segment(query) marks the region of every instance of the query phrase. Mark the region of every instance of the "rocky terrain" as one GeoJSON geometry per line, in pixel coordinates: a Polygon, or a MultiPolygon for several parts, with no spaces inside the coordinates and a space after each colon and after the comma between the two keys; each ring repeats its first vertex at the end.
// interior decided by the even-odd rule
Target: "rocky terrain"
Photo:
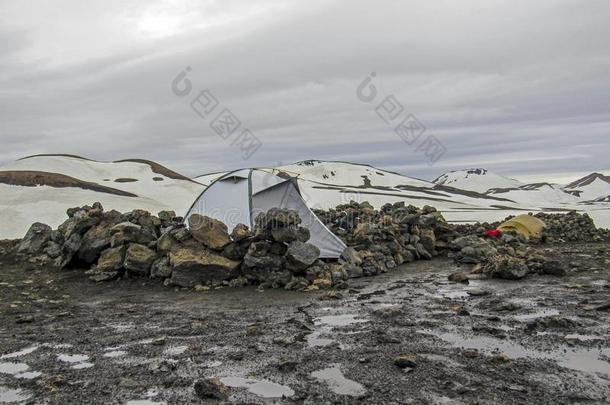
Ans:
{"type": "Polygon", "coordinates": [[[0,402],[64,404],[81,402],[141,404],[207,403],[503,403],[606,403],[610,398],[610,289],[608,231],[596,228],[588,216],[577,214],[540,216],[549,225],[540,238],[528,240],[518,235],[486,236],[484,231],[498,224],[449,225],[434,208],[387,204],[377,211],[367,203],[352,203],[316,213],[350,247],[340,261],[323,261],[293,211],[273,209],[257,218],[253,231],[243,224],[230,231],[212,218],[191,216],[188,229],[171,211],[156,215],[140,210],[124,213],[104,210],[101,204],[70,209],[67,220],[56,229],[35,223],[23,239],[0,243],[0,402]]]}

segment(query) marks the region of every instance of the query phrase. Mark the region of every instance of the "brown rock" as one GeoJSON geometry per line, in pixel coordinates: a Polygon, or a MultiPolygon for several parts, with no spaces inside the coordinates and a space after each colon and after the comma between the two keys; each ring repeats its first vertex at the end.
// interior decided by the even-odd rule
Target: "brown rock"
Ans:
{"type": "Polygon", "coordinates": [[[231,242],[227,226],[223,223],[215,219],[197,214],[193,214],[188,219],[190,232],[195,239],[211,249],[220,250],[231,242]]]}
{"type": "Polygon", "coordinates": [[[210,281],[221,281],[235,276],[240,263],[205,249],[179,248],[171,252],[169,256],[172,269],[172,275],[169,283],[184,287],[192,287],[198,284],[205,284],[210,281]]]}
{"type": "Polygon", "coordinates": [[[147,275],[149,272],[152,264],[155,259],[156,255],[154,251],[143,245],[132,243],[129,246],[126,252],[124,263],[124,268],[133,272],[147,275]]]}
{"type": "Polygon", "coordinates": [[[465,272],[461,271],[457,271],[453,273],[452,273],[448,276],[448,280],[451,281],[458,283],[468,283],[469,281],[468,275],[465,272]]]}

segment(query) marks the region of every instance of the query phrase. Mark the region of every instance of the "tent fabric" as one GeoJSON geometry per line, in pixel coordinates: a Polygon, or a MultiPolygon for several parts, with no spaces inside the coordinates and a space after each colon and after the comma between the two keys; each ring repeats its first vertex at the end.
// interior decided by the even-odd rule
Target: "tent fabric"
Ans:
{"type": "Polygon", "coordinates": [[[339,258],[346,247],[342,240],[332,233],[317,217],[309,208],[300,193],[297,183],[294,178],[277,176],[272,172],[259,169],[243,169],[223,175],[204,190],[190,208],[185,217],[187,218],[196,213],[217,219],[226,224],[229,229],[233,229],[239,223],[247,224],[253,229],[256,216],[273,208],[291,209],[297,211],[302,221],[301,226],[309,229],[311,237],[308,242],[318,247],[321,253],[320,258],[339,258]]]}
{"type": "Polygon", "coordinates": [[[540,236],[546,225],[543,221],[536,217],[526,214],[522,214],[508,220],[501,224],[497,229],[503,232],[515,232],[524,236],[527,238],[540,236]]]}

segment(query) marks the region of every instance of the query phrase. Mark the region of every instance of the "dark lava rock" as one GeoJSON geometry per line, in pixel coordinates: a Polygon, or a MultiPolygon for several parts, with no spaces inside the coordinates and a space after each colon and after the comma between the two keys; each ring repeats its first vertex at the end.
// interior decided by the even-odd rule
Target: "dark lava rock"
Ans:
{"type": "Polygon", "coordinates": [[[417,363],[417,357],[414,355],[403,355],[396,357],[394,360],[394,364],[399,367],[402,368],[412,368],[416,367],[417,363]]]}
{"type": "Polygon", "coordinates": [[[227,400],[229,396],[230,391],[228,387],[224,384],[217,378],[210,378],[195,382],[194,387],[195,395],[199,398],[203,400],[208,400],[212,399],[217,400],[227,400]]]}
{"type": "Polygon", "coordinates": [[[530,270],[523,259],[518,258],[507,255],[497,255],[492,258],[483,267],[483,272],[494,278],[497,278],[513,280],[521,279],[527,275],[530,270]]]}
{"type": "Polygon", "coordinates": [[[469,281],[468,275],[465,272],[461,271],[457,271],[453,273],[452,273],[448,276],[448,280],[451,281],[459,283],[468,283],[469,281]]]}
{"type": "Polygon", "coordinates": [[[37,222],[30,226],[26,234],[17,247],[17,253],[31,253],[29,254],[40,252],[45,244],[52,239],[51,238],[52,230],[50,226],[37,222]]]}
{"type": "Polygon", "coordinates": [[[314,262],[320,257],[320,250],[314,245],[299,241],[294,241],[290,243],[286,252],[286,266],[293,271],[301,271],[314,264],[314,262]]]}

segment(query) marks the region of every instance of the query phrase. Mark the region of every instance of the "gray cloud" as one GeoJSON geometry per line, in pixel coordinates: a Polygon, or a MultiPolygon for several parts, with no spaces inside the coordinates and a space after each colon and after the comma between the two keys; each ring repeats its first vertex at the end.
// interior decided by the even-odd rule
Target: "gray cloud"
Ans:
{"type": "Polygon", "coordinates": [[[538,1],[533,4],[498,1],[364,2],[333,1],[297,2],[186,2],[177,6],[162,2],[91,2],[85,8],[78,1],[57,2],[62,13],[41,8],[35,12],[16,1],[2,3],[0,51],[10,56],[0,64],[0,115],[1,163],[34,153],[72,153],[102,160],[136,157],[154,159],[190,175],[245,166],[265,166],[311,158],[358,161],[430,180],[445,171],[480,165],[506,175],[551,177],[555,174],[608,169],[610,118],[610,27],[607,22],[610,3],[603,1],[538,1]],[[250,160],[244,162],[235,146],[215,134],[188,106],[198,90],[210,89],[264,144],[250,160]],[[444,158],[430,167],[424,155],[405,143],[374,113],[374,106],[386,95],[393,95],[448,148],[444,158]],[[373,70],[380,99],[373,105],[356,99],[356,87],[373,70]],[[188,65],[194,93],[182,99],[171,92],[169,83],[188,65]]]}

